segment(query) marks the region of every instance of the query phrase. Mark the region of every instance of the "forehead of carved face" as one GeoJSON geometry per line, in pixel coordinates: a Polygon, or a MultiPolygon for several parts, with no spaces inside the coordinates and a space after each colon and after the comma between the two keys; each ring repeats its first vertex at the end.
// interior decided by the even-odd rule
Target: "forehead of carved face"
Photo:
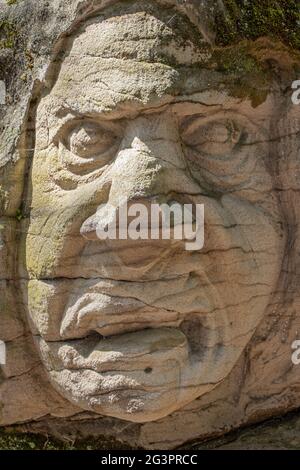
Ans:
{"type": "MultiPolygon", "coordinates": [[[[91,20],[72,42],[69,52],[63,62],[57,81],[44,105],[48,120],[48,126],[53,134],[62,123],[66,121],[66,114],[85,115],[105,118],[107,113],[111,113],[109,117],[120,118],[127,114],[137,113],[144,107],[159,106],[168,102],[170,98],[184,90],[187,92],[197,85],[193,79],[192,65],[199,64],[209,56],[207,44],[199,37],[197,46],[189,39],[182,35],[188,26],[186,20],[180,19],[181,30],[174,30],[167,22],[143,12],[105,19],[91,20]]],[[[169,17],[170,22],[176,21],[173,17],[169,17]]]]}
{"type": "Polygon", "coordinates": [[[268,121],[274,106],[271,97],[254,110],[249,101],[235,98],[222,86],[222,76],[205,65],[209,59],[208,47],[187,20],[162,11],[158,18],[154,13],[138,12],[91,19],[72,37],[52,88],[39,102],[36,121],[36,145],[31,172],[31,189],[28,199],[31,215],[24,248],[24,265],[30,280],[22,285],[28,302],[30,322],[40,353],[53,385],[69,400],[85,409],[134,421],[145,421],[161,418],[213,388],[229,374],[266,310],[279,275],[284,238],[280,232],[280,209],[272,189],[272,165],[268,162],[270,133],[268,121]],[[203,250],[187,251],[182,240],[99,240],[94,226],[102,206],[102,223],[110,221],[110,208],[124,198],[130,203],[138,201],[148,206],[151,202],[205,204],[205,243],[203,250]]]}

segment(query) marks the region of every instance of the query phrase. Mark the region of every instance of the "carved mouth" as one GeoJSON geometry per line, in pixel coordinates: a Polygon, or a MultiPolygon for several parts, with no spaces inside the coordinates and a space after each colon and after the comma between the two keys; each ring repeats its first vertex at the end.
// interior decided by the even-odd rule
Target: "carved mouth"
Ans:
{"type": "Polygon", "coordinates": [[[58,335],[50,338],[37,336],[41,352],[45,363],[49,365],[48,370],[75,370],[88,369],[100,373],[108,371],[126,371],[145,370],[150,373],[165,362],[168,368],[171,362],[175,368],[177,363],[188,365],[189,360],[199,361],[200,354],[195,345],[201,344],[201,332],[202,328],[201,321],[212,308],[211,303],[203,291],[201,300],[197,296],[197,312],[190,312],[176,311],[168,306],[163,307],[147,304],[136,297],[123,297],[99,291],[97,284],[88,288],[82,293],[83,283],[77,292],[71,295],[65,307],[58,335]]]}
{"type": "Polygon", "coordinates": [[[156,328],[164,326],[178,326],[182,320],[182,316],[178,312],[164,308],[159,308],[149,305],[135,298],[125,298],[98,293],[87,293],[83,295],[72,304],[67,306],[61,325],[60,332],[61,339],[73,339],[85,337],[93,331],[105,337],[112,336],[149,328],[156,328]]]}
{"type": "Polygon", "coordinates": [[[186,321],[184,315],[171,310],[146,305],[138,299],[130,298],[113,297],[109,295],[89,292],[79,297],[77,301],[67,307],[61,324],[59,341],[45,341],[39,336],[39,340],[43,346],[48,345],[50,354],[56,359],[55,369],[89,369],[98,372],[117,370],[136,370],[136,362],[140,362],[139,367],[152,372],[154,366],[165,361],[170,361],[175,363],[183,361],[187,364],[189,354],[195,353],[193,336],[197,335],[197,344],[200,340],[201,318],[205,313],[188,314],[186,321]]]}
{"type": "Polygon", "coordinates": [[[140,370],[149,375],[164,363],[176,365],[178,362],[187,364],[189,349],[188,340],[185,334],[179,328],[184,319],[179,313],[171,310],[146,305],[138,299],[132,298],[125,298],[90,292],[79,297],[77,301],[67,307],[61,324],[60,333],[61,340],[48,342],[49,350],[57,362],[55,369],[68,369],[72,370],[87,369],[100,373],[108,371],[133,371],[140,370]]]}
{"type": "Polygon", "coordinates": [[[96,334],[92,334],[85,338],[79,340],[56,342],[46,342],[42,339],[39,340],[42,351],[46,345],[48,350],[56,361],[55,368],[57,370],[68,369],[72,370],[87,369],[100,373],[104,372],[121,371],[127,372],[139,370],[143,371],[147,374],[154,372],[157,367],[168,361],[175,363],[187,360],[188,352],[188,342],[186,337],[180,329],[174,328],[163,327],[154,329],[147,329],[104,338],[96,334]]]}
{"type": "Polygon", "coordinates": [[[139,286],[139,294],[135,289],[136,285],[101,283],[78,281],[78,285],[68,299],[60,325],[59,335],[46,339],[41,336],[36,336],[41,357],[54,387],[67,399],[81,408],[102,414],[137,422],[151,421],[165,416],[201,393],[206,391],[218,383],[218,376],[211,372],[211,357],[219,340],[216,336],[220,330],[215,328],[211,295],[204,287],[199,298],[199,284],[192,282],[189,289],[179,292],[173,285],[166,294],[167,301],[162,308],[151,299],[152,306],[137,298],[148,298],[150,286],[146,283],[139,286]],[[179,298],[185,297],[186,303],[173,301],[172,288],[179,298]],[[209,373],[212,377],[208,384],[206,376],[206,368],[210,369],[209,373]],[[176,305],[180,306],[180,311],[175,311],[176,305]],[[138,296],[128,297],[129,292],[138,296]],[[104,293],[105,288],[111,291],[104,293]]]}

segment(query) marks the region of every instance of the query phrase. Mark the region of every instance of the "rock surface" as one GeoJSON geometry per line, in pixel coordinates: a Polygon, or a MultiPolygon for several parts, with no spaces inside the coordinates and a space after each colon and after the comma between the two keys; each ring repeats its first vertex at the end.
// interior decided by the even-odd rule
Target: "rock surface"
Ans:
{"type": "Polygon", "coordinates": [[[300,367],[292,364],[292,343],[299,338],[299,262],[300,108],[292,102],[292,82],[300,78],[300,56],[297,50],[297,11],[290,1],[290,17],[296,20],[275,38],[262,37],[261,29],[239,37],[233,23],[232,10],[223,2],[202,1],[64,1],[25,0],[10,5],[0,0],[0,80],[5,80],[7,91],[6,104],[0,107],[0,337],[7,345],[7,363],[0,368],[0,427],[23,422],[29,428],[70,436],[102,435],[133,446],[149,448],[171,448],[196,439],[205,439],[300,407],[299,382],[300,367]],[[186,251],[181,240],[98,240],[96,230],[99,217],[103,226],[111,220],[111,207],[119,208],[124,197],[129,204],[154,202],[205,205],[205,243],[202,251],[186,251]]]}
{"type": "MultiPolygon", "coordinates": [[[[269,420],[261,424],[251,426],[248,428],[226,434],[225,436],[215,439],[209,439],[203,442],[194,441],[178,447],[179,450],[300,450],[300,430],[299,411],[280,418],[269,420]]],[[[93,438],[81,439],[56,439],[40,434],[28,433],[26,426],[18,426],[20,427],[6,429],[6,432],[0,433],[0,449],[21,450],[57,450],[127,450],[132,448],[130,446],[111,439],[104,439],[103,436],[93,438]]],[[[39,429],[36,426],[35,433],[39,429]]]]}

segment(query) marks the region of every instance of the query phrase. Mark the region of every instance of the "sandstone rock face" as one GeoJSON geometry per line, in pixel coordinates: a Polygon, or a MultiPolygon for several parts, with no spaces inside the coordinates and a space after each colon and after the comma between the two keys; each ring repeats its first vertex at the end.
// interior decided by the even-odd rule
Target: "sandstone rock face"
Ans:
{"type": "Polygon", "coordinates": [[[19,24],[12,65],[11,51],[5,46],[0,57],[6,66],[7,102],[1,109],[0,177],[0,287],[1,291],[0,338],[7,346],[7,359],[0,372],[0,426],[24,423],[32,429],[47,428],[50,432],[102,434],[145,448],[171,448],[189,440],[220,434],[233,428],[299,407],[299,370],[291,359],[293,342],[298,338],[298,247],[300,168],[299,108],[291,101],[292,86],[300,67],[299,53],[278,42],[273,44],[268,38],[238,42],[225,48],[217,44],[217,12],[212,2],[175,1],[54,1],[25,2],[15,6],[2,6],[6,25],[19,24]],[[176,204],[205,205],[205,244],[200,250],[187,250],[183,239],[98,239],[97,224],[107,225],[126,199],[127,205],[176,204]]]}

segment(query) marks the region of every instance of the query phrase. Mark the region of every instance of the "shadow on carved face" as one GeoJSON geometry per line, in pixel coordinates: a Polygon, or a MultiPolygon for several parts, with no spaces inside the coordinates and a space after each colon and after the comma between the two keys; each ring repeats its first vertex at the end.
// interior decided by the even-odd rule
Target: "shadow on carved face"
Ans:
{"type": "MultiPolygon", "coordinates": [[[[119,16],[105,14],[89,19],[69,39],[59,70],[51,86],[40,98],[36,111],[35,148],[30,175],[31,189],[27,192],[31,214],[25,244],[25,265],[29,281],[23,284],[31,327],[43,362],[52,384],[66,398],[80,407],[101,414],[139,422],[155,420],[165,416],[211,390],[227,377],[248,343],[264,314],[279,276],[284,241],[278,229],[280,210],[273,192],[272,177],[268,163],[270,132],[268,121],[272,107],[271,96],[255,110],[249,101],[235,98],[221,88],[222,76],[208,67],[211,54],[209,47],[184,17],[162,9],[156,15],[149,4],[145,12],[129,7],[119,16]],[[154,203],[205,204],[205,242],[202,250],[187,251],[182,240],[140,239],[98,239],[95,224],[98,208],[115,207],[125,198],[129,206],[138,203],[148,207],[154,203]]],[[[104,210],[102,223],[110,212],[104,210]]]]}

